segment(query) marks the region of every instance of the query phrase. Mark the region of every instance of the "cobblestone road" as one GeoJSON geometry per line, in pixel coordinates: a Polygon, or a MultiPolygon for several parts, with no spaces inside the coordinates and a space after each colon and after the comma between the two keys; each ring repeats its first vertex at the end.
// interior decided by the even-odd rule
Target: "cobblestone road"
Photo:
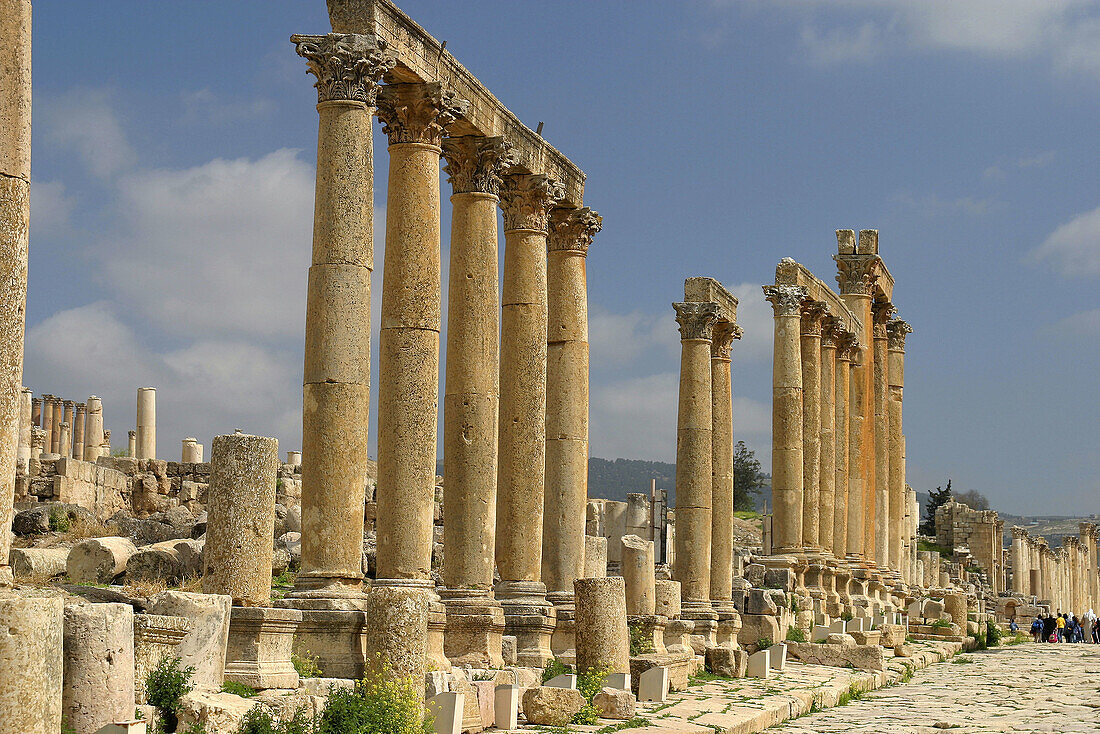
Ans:
{"type": "Polygon", "coordinates": [[[916,673],[909,683],[867,693],[863,698],[840,707],[804,716],[767,731],[779,734],[836,734],[852,732],[938,734],[947,730],[956,734],[983,734],[991,732],[1046,732],[1059,734],[1100,732],[1100,646],[1080,644],[1028,644],[965,654],[916,673]]]}

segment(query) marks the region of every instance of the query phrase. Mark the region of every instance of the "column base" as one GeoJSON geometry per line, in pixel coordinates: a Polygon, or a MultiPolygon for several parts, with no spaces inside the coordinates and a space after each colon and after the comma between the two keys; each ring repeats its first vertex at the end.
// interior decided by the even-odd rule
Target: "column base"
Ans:
{"type": "Polygon", "coordinates": [[[734,650],[739,649],[738,640],[738,635],[742,628],[741,616],[731,602],[723,601],[714,603],[715,609],[718,615],[716,641],[719,646],[726,647],[734,650]]]}
{"type": "Polygon", "coordinates": [[[301,658],[314,660],[324,677],[359,679],[364,676],[366,661],[367,602],[363,592],[353,593],[349,587],[327,586],[321,589],[296,591],[272,603],[273,608],[302,611],[302,618],[294,635],[293,653],[301,658]],[[340,596],[331,595],[335,592],[343,592],[340,596]]]}
{"type": "Polygon", "coordinates": [[[495,595],[504,610],[505,620],[505,633],[516,637],[516,648],[517,666],[544,668],[554,657],[551,645],[551,640],[556,624],[555,608],[547,602],[545,585],[540,582],[507,580],[498,582],[495,587],[495,595]]]}
{"type": "Polygon", "coordinates": [[[576,659],[575,623],[576,617],[576,609],[572,595],[552,594],[550,600],[554,606],[556,621],[550,644],[552,652],[555,658],[568,665],[575,665],[576,659]]]}
{"type": "Polygon", "coordinates": [[[242,607],[232,607],[225,667],[225,679],[241,683],[256,689],[296,689],[299,684],[299,676],[292,663],[292,655],[295,633],[303,618],[303,612],[293,609],[242,607]]]}
{"type": "MultiPolygon", "coordinates": [[[[635,637],[640,641],[642,649],[636,654],[641,655],[652,654],[661,655],[668,655],[668,650],[665,643],[665,634],[669,619],[660,615],[629,615],[627,619],[631,634],[633,644],[635,637]]],[[[637,656],[632,653],[631,657],[637,656]]]]}
{"type": "Polygon", "coordinates": [[[668,654],[673,655],[689,654],[694,656],[694,650],[691,644],[691,634],[694,630],[694,622],[681,618],[667,620],[664,632],[664,646],[668,654]]]}
{"type": "Polygon", "coordinates": [[[505,619],[502,607],[482,590],[452,590],[442,589],[441,593],[446,615],[446,627],[444,639],[444,653],[453,665],[464,667],[497,669],[504,667],[502,652],[502,639],[505,629],[505,619]],[[478,594],[470,597],[462,593],[467,591],[478,594]]]}
{"type": "Polygon", "coordinates": [[[362,598],[368,586],[364,581],[363,577],[345,577],[328,575],[318,572],[300,573],[295,580],[294,590],[287,594],[287,598],[329,598],[333,599],[350,598],[362,598]]]}
{"type": "Polygon", "coordinates": [[[681,618],[694,622],[694,627],[690,636],[690,642],[695,654],[704,655],[706,648],[717,646],[718,619],[720,615],[710,606],[709,602],[685,601],[682,605],[681,618]]]}

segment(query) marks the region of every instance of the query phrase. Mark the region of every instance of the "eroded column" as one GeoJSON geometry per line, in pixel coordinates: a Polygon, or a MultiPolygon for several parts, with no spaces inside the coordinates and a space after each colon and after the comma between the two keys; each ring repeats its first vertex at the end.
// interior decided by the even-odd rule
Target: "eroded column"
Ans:
{"type": "Polygon", "coordinates": [[[834,516],[833,529],[833,553],[838,558],[843,558],[847,554],[848,528],[849,439],[850,435],[849,420],[851,358],[850,351],[854,338],[851,333],[845,332],[837,337],[837,358],[835,378],[835,394],[834,398],[835,420],[834,426],[835,440],[834,516]]]}
{"type": "Polygon", "coordinates": [[[818,539],[820,548],[831,554],[834,548],[835,491],[836,473],[836,409],[835,405],[836,385],[837,347],[836,341],[838,334],[835,317],[827,317],[822,323],[820,361],[820,407],[819,484],[818,539]]]}
{"type": "Polygon", "coordinates": [[[887,433],[887,465],[889,472],[889,524],[891,528],[889,554],[891,569],[900,570],[904,563],[903,555],[904,539],[900,536],[905,514],[904,505],[906,498],[903,427],[903,405],[905,344],[906,336],[913,330],[909,324],[899,319],[893,319],[886,325],[888,344],[887,368],[888,376],[887,411],[888,424],[887,433]]]}
{"type": "Polygon", "coordinates": [[[85,403],[77,403],[75,412],[73,432],[73,458],[80,460],[84,460],[86,422],[87,412],[85,403]]]}
{"type": "Polygon", "coordinates": [[[60,398],[54,398],[52,402],[50,419],[51,423],[50,428],[50,452],[54,454],[60,454],[60,425],[63,421],[63,400],[60,398]]]}
{"type": "Polygon", "coordinates": [[[891,524],[892,513],[890,485],[890,445],[888,347],[886,324],[893,312],[893,306],[888,303],[875,303],[873,311],[874,442],[875,484],[874,540],[875,560],[883,571],[896,569],[891,552],[899,527],[891,524]]]}
{"type": "Polygon", "coordinates": [[[296,581],[296,595],[338,596],[357,595],[361,587],[363,513],[368,456],[368,426],[370,370],[370,313],[373,260],[373,156],[371,114],[378,91],[378,79],[395,64],[380,43],[368,36],[331,34],[324,36],[293,36],[297,53],[307,61],[309,72],[317,78],[319,126],[312,256],[307,288],[305,355],[303,386],[302,542],[301,570],[296,581]]]}
{"type": "Polygon", "coordinates": [[[62,404],[63,405],[62,422],[68,425],[68,432],[61,442],[60,449],[61,455],[68,458],[72,457],[73,432],[75,411],[75,401],[69,400],[64,400],[62,404]]]}
{"type": "Polygon", "coordinates": [[[462,136],[441,141],[453,195],[451,224],[444,421],[444,547],[448,549],[443,566],[444,589],[440,592],[447,604],[446,654],[454,663],[493,667],[500,666],[504,615],[493,594],[497,484],[497,422],[499,398],[498,376],[499,368],[498,338],[499,298],[497,208],[502,172],[513,162],[508,144],[501,138],[462,136]]]}
{"type": "Polygon", "coordinates": [[[732,406],[731,351],[733,340],[741,337],[741,328],[725,321],[714,324],[711,348],[712,442],[712,470],[710,599],[721,612],[732,607],[734,558],[733,539],[734,495],[734,436],[732,406]]]}
{"type": "Polygon", "coordinates": [[[137,397],[136,445],[136,452],[135,456],[139,459],[156,459],[156,390],[152,387],[138,388],[137,397]]]}
{"type": "Polygon", "coordinates": [[[102,403],[99,397],[92,395],[87,400],[87,409],[85,435],[84,460],[95,463],[99,456],[103,455],[104,433],[102,403]]]}
{"type": "Polygon", "coordinates": [[[864,349],[854,345],[849,350],[850,365],[848,394],[849,398],[848,417],[849,434],[848,449],[847,544],[847,555],[862,560],[866,558],[864,543],[865,506],[866,494],[864,428],[865,410],[868,400],[864,370],[864,349]]]}
{"type": "Polygon", "coordinates": [[[821,423],[821,326],[824,313],[824,304],[810,301],[803,304],[801,315],[802,422],[803,450],[803,480],[802,545],[809,550],[819,548],[819,504],[821,423]]]}

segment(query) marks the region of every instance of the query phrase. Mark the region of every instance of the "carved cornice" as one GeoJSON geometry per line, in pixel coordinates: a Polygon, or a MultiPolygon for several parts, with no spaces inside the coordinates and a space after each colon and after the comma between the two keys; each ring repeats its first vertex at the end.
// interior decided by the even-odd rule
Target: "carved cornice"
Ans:
{"type": "Polygon", "coordinates": [[[802,336],[821,337],[822,320],[826,314],[826,308],[824,303],[816,301],[807,301],[803,303],[801,311],[801,321],[800,332],[802,336]]]}
{"type": "Polygon", "coordinates": [[[442,142],[442,155],[446,162],[444,167],[454,194],[469,193],[482,193],[499,195],[503,172],[515,165],[516,161],[513,146],[505,141],[503,137],[460,136],[445,138],[442,142]]]}
{"type": "Polygon", "coordinates": [[[503,213],[505,231],[512,230],[529,230],[547,232],[549,215],[550,210],[565,197],[564,186],[543,174],[518,174],[505,176],[500,190],[501,206],[503,213]]]}
{"type": "Polygon", "coordinates": [[[847,257],[839,255],[833,257],[838,267],[837,281],[840,287],[841,294],[865,295],[870,296],[873,292],[878,275],[877,270],[880,260],[879,256],[869,256],[847,257]]]}
{"type": "Polygon", "coordinates": [[[403,143],[420,143],[440,146],[444,132],[468,107],[468,102],[457,97],[454,91],[437,82],[429,83],[402,83],[383,86],[377,98],[378,116],[391,145],[403,143]]]}
{"type": "Polygon", "coordinates": [[[374,106],[379,89],[379,80],[395,66],[396,60],[388,50],[385,40],[367,35],[334,33],[320,36],[308,35],[293,35],[290,40],[295,44],[297,54],[307,60],[308,72],[317,78],[318,103],[333,101],[355,101],[374,106]]]}
{"type": "Polygon", "coordinates": [[[719,304],[711,302],[676,302],[672,304],[676,312],[675,318],[678,323],[682,341],[691,340],[703,340],[711,342],[713,333],[713,327],[718,319],[719,311],[719,304]]]}
{"type": "Polygon", "coordinates": [[[742,338],[743,331],[741,327],[729,321],[718,321],[713,327],[711,347],[711,354],[713,359],[730,360],[733,340],[742,338]]]}
{"type": "Polygon", "coordinates": [[[905,352],[906,335],[912,332],[912,327],[906,321],[899,319],[893,319],[886,324],[889,349],[905,352]]]}
{"type": "Polygon", "coordinates": [[[558,252],[574,252],[586,255],[594,236],[602,229],[602,217],[595,211],[587,207],[572,209],[556,208],[550,211],[549,222],[548,250],[558,252]]]}
{"type": "Polygon", "coordinates": [[[807,298],[807,289],[802,286],[768,285],[762,287],[766,298],[772,304],[775,317],[786,316],[799,316],[802,304],[807,298]]]}

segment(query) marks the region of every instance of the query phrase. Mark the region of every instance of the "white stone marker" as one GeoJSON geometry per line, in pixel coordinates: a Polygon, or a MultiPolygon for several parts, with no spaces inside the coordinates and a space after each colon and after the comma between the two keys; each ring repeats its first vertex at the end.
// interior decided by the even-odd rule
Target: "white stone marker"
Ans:
{"type": "Polygon", "coordinates": [[[766,679],[770,677],[770,648],[756,652],[749,656],[746,671],[746,677],[753,677],[766,679]]]}
{"type": "Polygon", "coordinates": [[[785,666],[787,651],[787,646],[783,643],[776,643],[767,649],[770,655],[769,666],[772,670],[783,671],[785,666]]]}
{"type": "Polygon", "coordinates": [[[464,708],[465,694],[454,692],[443,692],[429,698],[426,704],[427,709],[434,717],[434,734],[462,734],[462,720],[464,708]]]}
{"type": "Polygon", "coordinates": [[[573,674],[561,674],[542,684],[545,687],[550,687],[570,689],[577,689],[577,675],[573,674]]]}
{"type": "Polygon", "coordinates": [[[643,672],[639,677],[638,702],[664,702],[667,698],[669,686],[669,668],[662,666],[651,668],[643,672]]]}
{"type": "Polygon", "coordinates": [[[832,631],[830,626],[815,624],[812,631],[811,642],[817,642],[826,640],[828,636],[832,631]]]}
{"type": "Polygon", "coordinates": [[[631,690],[631,677],[629,673],[609,673],[604,682],[604,687],[629,691],[631,690]]]}
{"type": "Polygon", "coordinates": [[[847,624],[845,620],[839,619],[832,622],[829,627],[830,632],[835,633],[843,634],[847,633],[847,624]]]}
{"type": "Polygon", "coordinates": [[[515,685],[499,685],[495,687],[494,698],[494,725],[497,729],[506,730],[514,730],[518,728],[518,712],[520,700],[520,687],[515,685]]]}

